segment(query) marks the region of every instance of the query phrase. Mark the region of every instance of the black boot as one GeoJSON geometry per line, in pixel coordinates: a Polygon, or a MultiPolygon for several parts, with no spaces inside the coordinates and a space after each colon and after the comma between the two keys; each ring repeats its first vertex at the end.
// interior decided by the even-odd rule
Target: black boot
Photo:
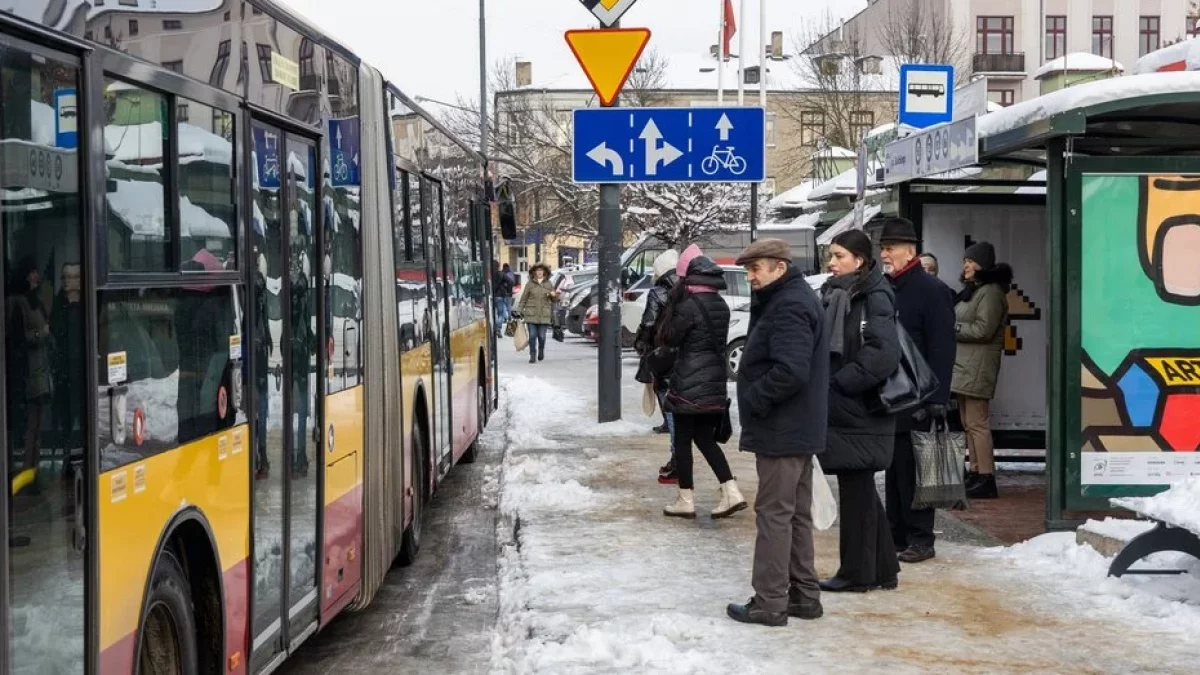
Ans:
{"type": "Polygon", "coordinates": [[[897,555],[899,561],[912,564],[922,562],[933,558],[937,555],[933,546],[919,545],[912,545],[902,552],[897,555]]]}
{"type": "Polygon", "coordinates": [[[975,499],[994,499],[998,498],[998,491],[994,474],[980,474],[974,483],[967,486],[966,493],[968,498],[975,499]]]}
{"type": "Polygon", "coordinates": [[[674,456],[660,469],[658,480],[659,484],[678,484],[678,478],[675,465],[674,456]]]}
{"type": "Polygon", "coordinates": [[[805,620],[814,620],[823,616],[823,608],[819,600],[812,600],[802,596],[795,586],[789,588],[788,608],[787,612],[789,616],[805,620]]]}
{"type": "Polygon", "coordinates": [[[669,429],[668,425],[664,422],[663,424],[652,429],[654,433],[659,434],[665,434],[669,433],[669,429]]]}
{"type": "Polygon", "coordinates": [[[734,603],[727,606],[727,615],[736,621],[743,623],[758,624],[771,627],[779,627],[786,626],[788,621],[788,612],[769,612],[760,607],[753,597],[744,605],[734,603]]]}

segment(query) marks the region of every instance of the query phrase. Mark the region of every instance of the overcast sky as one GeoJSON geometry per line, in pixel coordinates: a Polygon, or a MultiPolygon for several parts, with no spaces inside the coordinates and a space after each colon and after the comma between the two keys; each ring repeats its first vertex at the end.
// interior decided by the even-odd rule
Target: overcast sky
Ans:
{"type": "MultiPolygon", "coordinates": [[[[454,102],[460,97],[475,99],[478,95],[478,0],[283,0],[344,43],[410,94],[454,102]]],[[[596,21],[578,0],[488,0],[488,64],[515,55],[533,62],[536,76],[539,63],[558,63],[573,59],[562,35],[566,29],[595,27],[596,21]]],[[[715,41],[723,0],[640,0],[622,19],[623,25],[651,28],[651,45],[662,53],[703,52],[715,41]]],[[[840,15],[855,12],[866,5],[866,0],[767,0],[768,31],[783,30],[788,49],[796,36],[831,13],[840,15]]],[[[746,0],[749,45],[757,41],[759,2],[763,0],[746,0]]],[[[736,13],[742,0],[732,0],[736,13]]]]}

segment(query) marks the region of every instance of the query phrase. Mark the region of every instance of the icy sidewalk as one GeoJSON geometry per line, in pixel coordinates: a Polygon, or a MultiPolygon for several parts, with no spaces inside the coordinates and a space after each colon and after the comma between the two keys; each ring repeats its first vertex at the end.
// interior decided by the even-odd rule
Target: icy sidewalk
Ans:
{"type": "MultiPolygon", "coordinates": [[[[1144,673],[1195,672],[1200,630],[1200,584],[1195,577],[1106,580],[1107,560],[1087,548],[1074,545],[1074,534],[1054,534],[1008,549],[985,549],[941,543],[937,560],[903,569],[898,591],[853,595],[823,595],[826,618],[776,629],[742,626],[724,617],[724,604],[748,599],[754,527],[752,511],[719,523],[703,516],[694,522],[669,520],[659,514],[674,490],[654,482],[655,472],[666,456],[666,437],[646,433],[652,423],[639,412],[640,393],[628,372],[624,392],[626,422],[600,428],[595,422],[595,350],[570,344],[552,346],[547,362],[530,367],[508,352],[502,360],[504,409],[493,423],[508,437],[501,489],[500,613],[491,669],[501,673],[874,673],[1144,673]]],[[[697,456],[697,507],[705,514],[716,502],[716,481],[697,456]]],[[[837,532],[818,534],[818,567],[824,577],[837,568],[837,532]]],[[[731,451],[728,456],[749,500],[756,492],[752,457],[731,451]]]]}

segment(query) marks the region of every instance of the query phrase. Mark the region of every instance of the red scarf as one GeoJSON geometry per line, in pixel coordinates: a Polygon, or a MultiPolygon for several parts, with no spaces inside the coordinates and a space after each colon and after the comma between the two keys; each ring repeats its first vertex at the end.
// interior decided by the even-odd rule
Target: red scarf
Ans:
{"type": "Polygon", "coordinates": [[[920,257],[918,256],[910,261],[905,267],[889,275],[892,280],[896,280],[916,267],[920,265],[920,257]]]}

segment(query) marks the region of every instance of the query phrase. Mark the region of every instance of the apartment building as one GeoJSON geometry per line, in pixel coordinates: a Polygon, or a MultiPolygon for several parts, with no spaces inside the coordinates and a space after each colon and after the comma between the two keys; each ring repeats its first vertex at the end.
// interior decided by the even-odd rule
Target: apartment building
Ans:
{"type": "Polygon", "coordinates": [[[836,44],[854,43],[862,53],[889,56],[886,44],[894,44],[895,33],[914,30],[913,16],[921,16],[927,33],[930,26],[939,34],[912,36],[915,40],[950,42],[958,47],[949,51],[960,56],[955,66],[968,72],[970,77],[987,76],[989,84],[989,99],[1004,106],[1038,96],[1040,86],[1034,74],[1046,63],[1067,56],[1084,52],[1112,59],[1129,71],[1138,58],[1167,44],[1199,34],[1200,11],[1195,0],[870,0],[867,7],[818,40],[808,51],[818,53],[832,51],[836,44]]]}

